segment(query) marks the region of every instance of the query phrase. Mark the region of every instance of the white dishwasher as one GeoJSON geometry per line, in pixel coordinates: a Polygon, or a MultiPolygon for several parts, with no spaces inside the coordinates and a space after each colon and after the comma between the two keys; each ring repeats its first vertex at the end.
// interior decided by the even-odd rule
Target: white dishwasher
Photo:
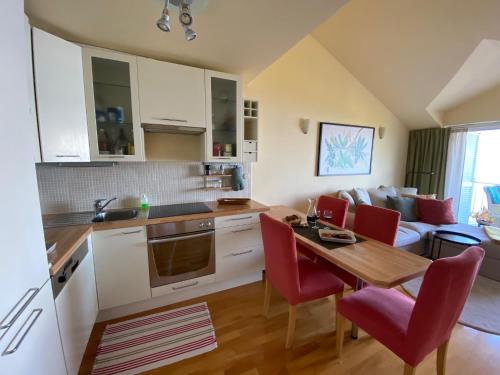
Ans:
{"type": "Polygon", "coordinates": [[[79,247],[59,272],[52,277],[52,284],[59,327],[68,375],[77,375],[98,311],[97,295],[91,243],[88,237],[79,247]]]}

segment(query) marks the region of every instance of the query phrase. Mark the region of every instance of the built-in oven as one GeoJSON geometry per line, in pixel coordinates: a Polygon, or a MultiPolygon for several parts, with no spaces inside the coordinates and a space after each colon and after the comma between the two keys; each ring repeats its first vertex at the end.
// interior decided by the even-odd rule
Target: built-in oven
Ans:
{"type": "Polygon", "coordinates": [[[147,225],[148,253],[150,284],[152,288],[195,278],[215,273],[215,241],[214,218],[147,225]]]}

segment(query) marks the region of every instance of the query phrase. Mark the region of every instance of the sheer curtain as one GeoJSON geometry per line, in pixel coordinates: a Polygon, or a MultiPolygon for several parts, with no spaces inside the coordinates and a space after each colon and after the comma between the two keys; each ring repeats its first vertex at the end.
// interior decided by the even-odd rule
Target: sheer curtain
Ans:
{"type": "Polygon", "coordinates": [[[447,158],[444,191],[444,198],[453,197],[453,208],[456,216],[458,215],[459,209],[464,164],[466,149],[467,131],[459,131],[451,132],[450,134],[447,153],[447,158]]]}

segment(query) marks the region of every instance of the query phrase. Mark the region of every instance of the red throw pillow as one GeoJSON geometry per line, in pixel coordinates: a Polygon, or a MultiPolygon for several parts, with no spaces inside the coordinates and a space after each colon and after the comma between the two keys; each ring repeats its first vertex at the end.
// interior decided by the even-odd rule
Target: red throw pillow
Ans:
{"type": "Polygon", "coordinates": [[[446,224],[455,224],[456,220],[453,211],[453,198],[449,198],[444,200],[417,198],[417,205],[419,218],[422,222],[435,225],[446,224]]]}

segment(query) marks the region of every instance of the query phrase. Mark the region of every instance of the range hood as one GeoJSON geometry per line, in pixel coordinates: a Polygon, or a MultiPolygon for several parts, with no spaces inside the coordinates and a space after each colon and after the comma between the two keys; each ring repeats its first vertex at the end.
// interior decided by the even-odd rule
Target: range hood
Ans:
{"type": "Polygon", "coordinates": [[[182,134],[189,135],[198,135],[202,134],[206,132],[206,128],[186,126],[172,125],[156,124],[142,123],[141,126],[145,132],[158,133],[182,134]]]}

